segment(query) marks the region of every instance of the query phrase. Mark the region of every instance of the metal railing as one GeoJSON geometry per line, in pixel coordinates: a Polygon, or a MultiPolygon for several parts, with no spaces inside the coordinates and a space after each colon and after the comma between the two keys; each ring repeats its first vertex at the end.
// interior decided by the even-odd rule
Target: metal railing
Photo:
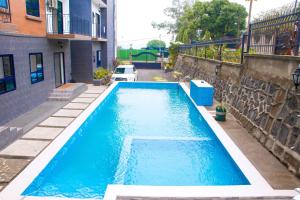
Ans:
{"type": "Polygon", "coordinates": [[[8,11],[4,10],[0,8],[0,23],[11,23],[11,13],[8,11]]]}
{"type": "Polygon", "coordinates": [[[253,23],[250,26],[250,30],[248,39],[248,43],[247,52],[251,54],[258,54],[281,55],[290,55],[299,56],[300,31],[300,12],[296,12],[278,17],[276,17],[253,23]]]}
{"type": "Polygon", "coordinates": [[[89,20],[76,16],[71,16],[68,14],[59,15],[55,14],[47,14],[47,33],[50,34],[74,34],[87,35],[91,35],[91,25],[89,20]]]}
{"type": "Polygon", "coordinates": [[[98,23],[93,23],[92,26],[92,37],[97,38],[106,38],[106,35],[104,31],[105,30],[105,26],[100,23],[96,24],[98,23]]]}
{"type": "Polygon", "coordinates": [[[185,54],[195,56],[202,58],[215,60],[227,62],[238,63],[242,63],[243,61],[244,43],[245,40],[246,42],[246,36],[243,36],[243,38],[236,38],[226,39],[211,41],[207,41],[201,42],[185,45],[181,45],[179,48],[179,52],[185,54]]]}

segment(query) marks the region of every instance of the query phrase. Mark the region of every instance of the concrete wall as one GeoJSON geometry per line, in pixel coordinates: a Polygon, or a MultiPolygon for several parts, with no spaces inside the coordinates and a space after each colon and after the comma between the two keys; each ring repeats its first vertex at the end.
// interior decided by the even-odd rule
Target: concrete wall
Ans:
{"type": "Polygon", "coordinates": [[[107,0],[107,40],[108,38],[107,45],[107,65],[108,69],[112,70],[113,62],[116,56],[115,54],[116,48],[116,43],[115,45],[116,37],[116,4],[115,0],[107,0]]]}
{"type": "Polygon", "coordinates": [[[225,102],[230,111],[257,140],[266,148],[271,152],[295,174],[300,176],[300,91],[296,91],[292,81],[291,76],[300,62],[300,58],[285,56],[255,56],[245,55],[245,64],[241,65],[226,63],[198,58],[185,55],[180,55],[176,63],[176,70],[182,72],[182,77],[188,77],[191,79],[203,79],[214,85],[215,89],[215,98],[219,101],[225,102]],[[221,70],[216,74],[216,64],[222,64],[221,70]]]}
{"type": "Polygon", "coordinates": [[[72,81],[79,82],[87,83],[91,83],[93,79],[93,62],[92,41],[71,41],[71,54],[72,74],[72,81]]]}
{"type": "Polygon", "coordinates": [[[51,90],[55,88],[54,67],[54,52],[65,52],[66,81],[70,80],[71,75],[69,42],[62,42],[63,46],[62,48],[57,45],[57,41],[49,41],[45,38],[26,37],[22,36],[4,35],[0,35],[0,42],[1,46],[0,51],[0,55],[7,54],[12,54],[14,59],[14,64],[16,83],[16,90],[0,95],[0,126],[20,115],[32,109],[46,100],[51,90]],[[44,81],[35,84],[31,84],[30,68],[29,63],[29,53],[39,53],[43,53],[44,81]]]}

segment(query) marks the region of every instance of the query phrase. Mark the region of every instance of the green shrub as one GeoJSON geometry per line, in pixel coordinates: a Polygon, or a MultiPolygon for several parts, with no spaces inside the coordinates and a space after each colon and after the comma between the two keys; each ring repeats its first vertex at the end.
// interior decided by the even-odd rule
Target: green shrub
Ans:
{"type": "Polygon", "coordinates": [[[108,70],[107,70],[102,67],[101,67],[95,71],[94,74],[94,79],[98,79],[96,80],[102,79],[109,75],[110,74],[108,70]]]}

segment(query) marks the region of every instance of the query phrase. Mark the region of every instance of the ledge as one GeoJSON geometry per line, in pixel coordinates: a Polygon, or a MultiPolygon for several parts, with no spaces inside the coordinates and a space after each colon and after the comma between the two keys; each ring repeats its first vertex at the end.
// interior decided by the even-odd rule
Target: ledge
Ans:
{"type": "Polygon", "coordinates": [[[29,20],[40,22],[42,22],[42,18],[41,17],[37,17],[29,15],[26,15],[25,18],[29,20]]]}
{"type": "Polygon", "coordinates": [[[270,55],[254,54],[244,54],[245,57],[252,58],[270,59],[281,60],[288,61],[286,60],[291,61],[300,61],[300,57],[299,56],[283,55],[270,55]]]}

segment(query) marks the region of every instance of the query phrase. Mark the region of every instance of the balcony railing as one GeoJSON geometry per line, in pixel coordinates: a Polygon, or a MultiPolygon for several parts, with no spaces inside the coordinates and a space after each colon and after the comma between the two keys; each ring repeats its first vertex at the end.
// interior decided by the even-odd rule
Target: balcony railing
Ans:
{"type": "Polygon", "coordinates": [[[11,23],[11,14],[9,9],[0,8],[0,23],[11,23]]]}
{"type": "Polygon", "coordinates": [[[92,37],[97,38],[106,38],[106,33],[105,26],[104,26],[101,24],[93,23],[92,26],[92,37]]]}
{"type": "Polygon", "coordinates": [[[47,33],[50,34],[76,34],[88,36],[91,35],[91,28],[90,21],[86,19],[79,17],[75,16],[71,16],[68,14],[58,15],[60,14],[48,14],[47,17],[47,33]]]}

